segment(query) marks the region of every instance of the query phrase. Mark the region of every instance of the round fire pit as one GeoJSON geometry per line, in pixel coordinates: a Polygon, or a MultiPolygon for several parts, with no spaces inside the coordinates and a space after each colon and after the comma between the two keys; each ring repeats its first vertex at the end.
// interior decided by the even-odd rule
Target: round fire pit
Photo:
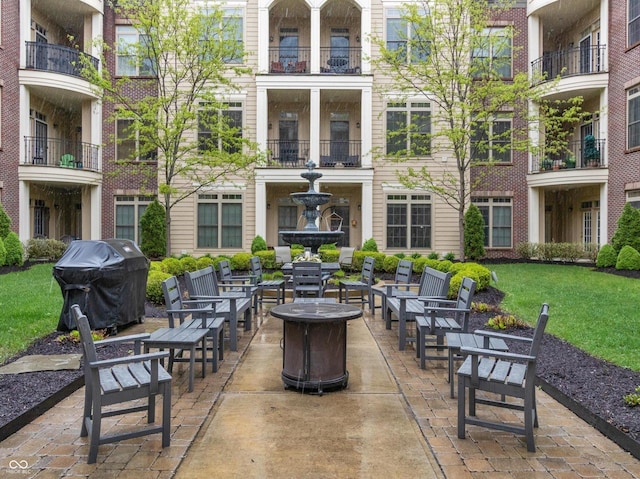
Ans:
{"type": "Polygon", "coordinates": [[[348,372],[346,368],[347,321],[363,316],[362,310],[354,306],[321,300],[282,304],[272,308],[269,314],[284,321],[283,358],[282,379],[286,388],[290,387],[304,391],[316,392],[321,395],[325,390],[346,388],[348,381],[348,372]]]}

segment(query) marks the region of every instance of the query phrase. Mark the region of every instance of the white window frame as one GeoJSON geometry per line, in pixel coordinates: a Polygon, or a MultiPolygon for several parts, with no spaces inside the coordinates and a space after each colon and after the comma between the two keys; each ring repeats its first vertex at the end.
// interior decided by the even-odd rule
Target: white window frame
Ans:
{"type": "MultiPolygon", "coordinates": [[[[486,39],[487,45],[482,45],[482,49],[484,54],[481,58],[489,59],[489,70],[493,70],[493,65],[496,59],[506,58],[506,56],[500,56],[495,53],[498,48],[496,44],[496,39],[500,39],[500,41],[508,41],[509,57],[509,71],[507,76],[500,75],[500,78],[506,79],[513,78],[513,38],[512,33],[509,33],[509,29],[513,30],[511,26],[493,26],[484,28],[481,38],[486,39]]],[[[481,70],[476,69],[474,77],[481,77],[481,70]]],[[[475,52],[481,48],[476,48],[472,53],[472,59],[478,56],[475,52]]],[[[500,60],[499,65],[500,68],[505,67],[500,60]]],[[[505,46],[501,44],[500,47],[505,46]]]]}
{"type": "MultiPolygon", "coordinates": [[[[244,102],[239,100],[237,101],[229,101],[225,103],[219,108],[212,108],[217,111],[217,116],[220,117],[224,116],[228,112],[241,112],[241,119],[237,136],[239,138],[243,138],[245,116],[244,111],[244,102]]],[[[200,142],[202,138],[214,136],[214,132],[207,130],[201,128],[202,124],[198,121],[198,129],[197,133],[198,139],[198,152],[202,153],[206,151],[206,149],[200,147],[200,142]]],[[[237,152],[228,151],[224,146],[222,137],[219,136],[217,140],[217,147],[219,151],[223,151],[232,154],[237,152]]],[[[199,115],[208,110],[206,103],[201,103],[199,109],[199,115]]],[[[240,145],[239,150],[242,151],[242,145],[240,145]]],[[[212,114],[216,114],[213,111],[212,114]]]]}
{"type": "Polygon", "coordinates": [[[481,211],[485,220],[485,248],[492,249],[509,249],[513,248],[513,211],[514,211],[512,198],[508,197],[474,197],[471,202],[478,207],[481,211]],[[494,209],[508,207],[510,210],[509,241],[509,245],[495,245],[495,229],[499,228],[503,229],[507,227],[503,225],[494,225],[494,209]],[[483,210],[488,208],[488,223],[483,210]]]}
{"type": "MultiPolygon", "coordinates": [[[[499,115],[492,118],[487,121],[489,129],[486,133],[488,145],[487,149],[484,153],[487,158],[474,158],[475,161],[482,162],[491,162],[493,161],[504,164],[508,163],[512,163],[513,159],[512,147],[513,143],[513,117],[506,115],[499,115]],[[509,123],[509,130],[510,134],[508,139],[493,139],[493,131],[496,123],[509,123]],[[509,148],[504,152],[494,152],[493,142],[500,143],[509,143],[509,148]],[[503,155],[508,155],[508,158],[503,159],[501,158],[494,160],[494,155],[502,156],[503,155]]],[[[481,123],[476,123],[476,131],[478,131],[482,125],[481,123]]],[[[473,146],[477,142],[472,138],[471,141],[473,151],[473,146]]]]}
{"type": "MultiPolygon", "coordinates": [[[[243,205],[244,194],[240,191],[227,191],[215,193],[200,193],[197,197],[195,216],[195,220],[196,226],[195,230],[196,238],[196,248],[200,250],[238,249],[242,249],[244,244],[244,227],[245,213],[243,205]],[[215,244],[209,245],[201,244],[200,235],[200,228],[201,228],[199,217],[201,204],[214,204],[218,205],[215,227],[217,231],[215,240],[215,244]],[[224,210],[224,205],[239,205],[241,213],[240,225],[225,225],[224,210]],[[239,234],[235,236],[239,239],[239,244],[234,244],[230,245],[225,242],[225,228],[230,228],[239,229],[239,234]]],[[[203,225],[202,227],[214,227],[214,225],[203,225]]]]}
{"type": "Polygon", "coordinates": [[[628,47],[631,47],[640,43],[640,21],[640,0],[628,0],[627,7],[627,39],[628,47]],[[632,32],[635,35],[632,39],[632,32]]]}
{"type": "MultiPolygon", "coordinates": [[[[385,49],[390,50],[389,46],[391,30],[389,24],[390,21],[395,20],[404,31],[400,33],[400,37],[394,41],[398,44],[392,51],[403,49],[405,53],[405,62],[410,63],[415,60],[415,62],[424,61],[425,58],[420,58],[413,55],[411,45],[412,31],[413,33],[412,23],[405,18],[403,18],[405,15],[401,7],[401,3],[397,6],[385,8],[385,18],[384,22],[385,34],[385,49]]],[[[425,16],[429,14],[428,10],[423,10],[421,14],[425,16]]]]}
{"type": "Polygon", "coordinates": [[[391,193],[385,193],[385,239],[386,249],[401,250],[431,250],[433,243],[434,219],[434,206],[431,194],[420,192],[408,192],[398,191],[391,193]],[[389,228],[398,228],[404,225],[389,225],[389,214],[390,216],[389,205],[399,205],[406,206],[406,220],[404,224],[405,232],[405,245],[390,245],[389,228]],[[413,225],[411,221],[412,217],[412,207],[417,205],[424,206],[428,206],[429,214],[429,224],[423,225],[413,225]],[[414,228],[428,228],[428,245],[415,245],[413,232],[414,228]]]}
{"type": "Polygon", "coordinates": [[[140,76],[147,77],[154,76],[152,59],[149,56],[141,58],[139,55],[141,49],[139,45],[141,37],[146,36],[138,31],[134,26],[128,25],[116,25],[116,76],[123,76],[136,77],[140,76]],[[145,63],[148,66],[144,67],[145,63]]]}
{"type": "Polygon", "coordinates": [[[132,239],[138,244],[140,244],[141,238],[141,231],[140,220],[144,212],[151,202],[158,198],[154,196],[136,195],[117,195],[114,199],[114,238],[119,238],[132,239]],[[125,207],[132,207],[134,212],[134,238],[118,236],[118,206],[125,207]]]}
{"type": "Polygon", "coordinates": [[[140,133],[139,129],[136,129],[134,138],[128,135],[121,137],[119,134],[120,128],[120,124],[126,122],[130,122],[134,124],[136,120],[132,116],[128,116],[123,110],[121,115],[116,115],[115,122],[115,149],[116,147],[115,155],[116,161],[141,162],[152,162],[157,161],[157,151],[147,153],[147,157],[142,157],[140,154],[140,133]],[[132,142],[135,149],[135,156],[121,157],[120,154],[120,150],[123,139],[127,142],[132,142]]]}
{"type": "Polygon", "coordinates": [[[637,102],[638,104],[637,110],[640,110],[640,85],[635,85],[635,86],[627,90],[627,115],[626,119],[627,127],[627,150],[635,149],[640,147],[640,111],[632,125],[630,118],[632,110],[631,106],[637,102]],[[637,142],[633,143],[631,142],[632,138],[631,130],[632,126],[639,131],[636,134],[637,142]]]}
{"type": "MultiPolygon", "coordinates": [[[[405,124],[403,128],[406,132],[406,137],[404,140],[404,146],[403,150],[407,156],[416,157],[428,157],[432,155],[431,142],[429,139],[428,153],[416,155],[412,143],[413,132],[411,130],[413,115],[414,112],[428,113],[428,132],[421,132],[430,135],[432,131],[432,111],[430,102],[426,102],[422,99],[419,100],[411,100],[395,102],[391,101],[387,103],[386,112],[401,112],[405,114],[405,124]]],[[[385,130],[386,134],[385,141],[385,151],[389,154],[389,138],[389,117],[387,116],[385,120],[385,130]]]]}

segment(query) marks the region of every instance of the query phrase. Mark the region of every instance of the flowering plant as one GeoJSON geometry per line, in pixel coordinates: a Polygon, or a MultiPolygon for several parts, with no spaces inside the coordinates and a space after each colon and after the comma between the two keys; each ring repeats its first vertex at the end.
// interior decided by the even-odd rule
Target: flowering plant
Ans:
{"type": "Polygon", "coordinates": [[[321,257],[317,254],[310,254],[310,252],[304,252],[304,253],[296,256],[293,260],[293,262],[316,262],[320,263],[322,262],[321,257]]]}

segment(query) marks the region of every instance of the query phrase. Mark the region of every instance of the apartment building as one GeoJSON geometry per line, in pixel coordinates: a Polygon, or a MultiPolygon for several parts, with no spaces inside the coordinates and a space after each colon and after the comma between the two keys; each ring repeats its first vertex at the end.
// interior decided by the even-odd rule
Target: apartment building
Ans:
{"type": "MultiPolygon", "coordinates": [[[[266,162],[256,167],[252,178],[229,178],[179,203],[173,210],[171,253],[217,254],[248,250],[255,235],[262,235],[270,246],[281,244],[278,231],[300,227],[302,207],[292,202],[289,194],[309,187],[300,174],[310,159],[323,174],[315,188],[332,194],[330,203],[322,206],[320,228],[344,230],[342,245],[358,246],[373,237],[384,252],[458,252],[457,213],[429,190],[405,190],[397,180],[396,169],[426,165],[434,172],[453,171],[452,155],[441,152],[400,164],[384,161],[383,154],[390,146],[386,134],[398,121],[417,120],[425,130],[431,128],[432,104],[422,96],[400,102],[378,89],[385,80],[368,61],[378,53],[370,40],[371,34],[394,43],[401,2],[332,0],[310,4],[300,0],[224,2],[225,11],[237,23],[252,73],[236,80],[241,89],[227,98],[225,114],[266,152],[266,162]]],[[[625,201],[640,203],[640,47],[640,0],[522,0],[493,23],[492,28],[515,26],[512,72],[530,70],[561,78],[545,96],[557,100],[581,94],[590,116],[571,130],[568,151],[561,154],[511,152],[490,168],[474,168],[472,201],[480,207],[487,224],[487,255],[512,257],[519,242],[567,241],[604,244],[610,238],[625,201]]],[[[98,238],[125,237],[139,240],[138,220],[156,193],[156,187],[140,176],[119,174],[114,163],[126,148],[115,141],[126,126],[113,119],[111,105],[101,106],[90,87],[64,62],[58,67],[54,58],[69,54],[95,55],[89,39],[101,34],[110,43],[136,36],[130,25],[97,0],[20,1],[17,10],[13,2],[2,2],[0,85],[1,118],[0,197],[23,241],[33,236],[98,238]],[[20,63],[11,65],[10,51],[19,52],[20,63]],[[20,30],[19,40],[6,33],[20,30]]],[[[117,54],[106,57],[110,71],[118,73],[117,54]]],[[[136,159],[154,164],[157,157],[136,159]]]]}
{"type": "Polygon", "coordinates": [[[80,56],[97,63],[97,53],[93,48],[93,39],[102,34],[103,0],[21,0],[1,2],[0,90],[2,142],[0,152],[0,200],[13,221],[12,225],[23,241],[36,237],[50,237],[69,241],[74,238],[98,238],[101,234],[101,210],[102,160],[100,156],[102,139],[102,112],[96,93],[80,74],[80,56]]]}

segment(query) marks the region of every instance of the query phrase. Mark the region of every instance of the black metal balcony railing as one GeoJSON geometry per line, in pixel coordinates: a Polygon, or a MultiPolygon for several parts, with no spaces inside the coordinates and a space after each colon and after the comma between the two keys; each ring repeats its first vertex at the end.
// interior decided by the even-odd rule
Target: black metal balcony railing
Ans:
{"type": "MultiPolygon", "coordinates": [[[[356,168],[361,166],[361,141],[340,141],[320,140],[320,158],[316,159],[312,158],[318,167],[323,168],[341,167],[352,168],[356,168]]],[[[269,140],[267,145],[269,150],[268,163],[268,167],[275,168],[304,167],[305,163],[309,160],[309,141],[275,140],[269,140]]]]}
{"type": "Polygon", "coordinates": [[[26,68],[48,71],[80,77],[82,77],[82,65],[80,59],[82,57],[88,58],[96,69],[100,60],[87,54],[68,47],[40,42],[26,42],[26,68]]]}
{"type": "Polygon", "coordinates": [[[576,47],[553,52],[546,53],[541,57],[532,62],[532,70],[533,78],[543,78],[544,75],[545,80],[552,80],[558,76],[563,77],[600,73],[606,70],[606,65],[604,65],[606,49],[606,45],[599,45],[586,48],[576,47]]]}
{"type": "MultiPolygon", "coordinates": [[[[305,47],[285,48],[283,47],[269,47],[269,72],[276,74],[306,74],[310,73],[310,61],[311,47],[305,47]]],[[[361,73],[361,47],[345,48],[320,47],[320,73],[326,73],[352,75],[356,75],[361,73]]]]}
{"type": "Polygon", "coordinates": [[[23,164],[27,165],[48,166],[82,169],[94,171],[99,171],[98,157],[99,151],[99,146],[88,143],[71,141],[70,140],[34,137],[25,137],[25,156],[23,164]]]}
{"type": "Polygon", "coordinates": [[[320,47],[320,73],[350,74],[361,74],[361,47],[356,47],[342,48],[320,47]]]}
{"type": "Polygon", "coordinates": [[[605,139],[596,139],[593,147],[586,148],[584,142],[580,141],[569,142],[566,153],[558,154],[546,154],[542,152],[532,158],[532,172],[540,172],[556,170],[567,170],[600,167],[607,166],[605,155],[605,139]]]}

